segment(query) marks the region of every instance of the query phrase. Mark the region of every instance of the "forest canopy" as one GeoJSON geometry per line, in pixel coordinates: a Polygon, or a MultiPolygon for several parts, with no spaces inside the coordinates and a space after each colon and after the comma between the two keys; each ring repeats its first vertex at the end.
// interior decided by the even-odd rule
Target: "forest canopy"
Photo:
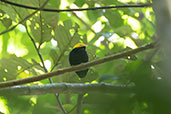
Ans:
{"type": "MultiPolygon", "coordinates": [[[[160,26],[164,19],[169,17],[169,7],[167,10],[163,20],[158,16],[163,7],[156,9],[157,4],[160,4],[159,0],[70,0],[0,0],[0,96],[0,112],[6,114],[16,114],[20,113],[29,114],[48,114],[101,114],[170,114],[170,94],[168,90],[170,86],[167,73],[169,70],[165,69],[163,62],[163,58],[167,58],[167,51],[161,50],[160,45],[162,41],[160,38],[162,33],[171,33],[165,31],[164,27],[168,27],[168,31],[171,30],[169,27],[170,23],[165,26],[160,26]],[[73,47],[78,43],[83,43],[87,45],[86,50],[89,58],[89,62],[72,67],[69,63],[69,55],[73,47]],[[79,78],[75,72],[87,68],[89,73],[83,78],[79,78]],[[160,29],[164,31],[157,34],[160,29]]],[[[161,4],[166,5],[167,0],[161,4]]],[[[162,47],[168,49],[170,48],[162,47]]]]}

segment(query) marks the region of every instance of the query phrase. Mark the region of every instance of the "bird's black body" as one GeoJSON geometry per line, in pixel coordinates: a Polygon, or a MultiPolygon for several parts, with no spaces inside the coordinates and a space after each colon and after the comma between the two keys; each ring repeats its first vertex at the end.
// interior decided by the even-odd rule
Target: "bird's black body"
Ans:
{"type": "MultiPolygon", "coordinates": [[[[87,47],[77,47],[79,48],[75,48],[70,52],[69,57],[69,61],[72,67],[72,65],[77,65],[83,63],[88,62],[88,57],[87,53],[85,49],[87,47]]],[[[88,69],[86,69],[84,70],[78,71],[76,72],[77,74],[80,78],[84,78],[86,75],[88,71],[88,69]]]]}

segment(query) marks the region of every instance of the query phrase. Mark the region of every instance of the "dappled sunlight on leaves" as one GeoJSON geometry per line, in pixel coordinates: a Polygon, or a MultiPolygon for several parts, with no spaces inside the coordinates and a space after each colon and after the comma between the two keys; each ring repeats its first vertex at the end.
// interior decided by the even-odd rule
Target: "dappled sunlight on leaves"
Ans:
{"type": "MultiPolygon", "coordinates": [[[[89,61],[93,61],[99,59],[133,49],[137,48],[145,44],[155,41],[154,36],[156,35],[155,14],[151,6],[145,7],[137,7],[105,9],[84,11],[57,12],[43,11],[38,11],[33,15],[21,23],[18,23],[36,10],[33,9],[27,9],[7,4],[4,2],[0,3],[0,33],[9,29],[15,25],[19,24],[13,31],[7,32],[0,36],[0,81],[5,82],[11,80],[22,79],[35,76],[49,72],[56,71],[63,68],[70,67],[69,60],[69,54],[75,44],[79,43],[83,43],[87,45],[86,50],[89,57],[89,61]]],[[[54,83],[83,83],[87,84],[96,83],[100,84],[107,83],[115,85],[123,85],[123,87],[136,87],[135,91],[126,93],[105,93],[105,91],[100,93],[87,93],[83,94],[82,103],[82,112],[85,114],[152,114],[153,107],[160,106],[163,102],[167,108],[167,102],[169,105],[169,96],[164,88],[170,88],[167,84],[165,85],[166,80],[164,71],[159,63],[162,61],[161,52],[152,52],[155,50],[150,50],[136,54],[132,54],[121,57],[117,60],[104,63],[96,66],[90,67],[88,72],[85,78],[79,78],[75,72],[66,73],[52,78],[54,83]]],[[[63,113],[60,108],[58,103],[54,95],[48,94],[49,95],[29,96],[4,96],[4,98],[0,98],[0,112],[10,114],[16,114],[20,113],[29,114],[50,114],[63,113]]],[[[87,8],[124,5],[149,3],[153,0],[72,0],[49,0],[44,9],[71,9],[87,8]]],[[[77,102],[79,95],[77,94],[65,93],[67,94],[60,94],[60,99],[65,110],[71,114],[77,114],[77,102]]],[[[12,2],[38,8],[47,0],[30,0],[18,1],[12,0],[12,2]]],[[[50,80],[46,79],[26,85],[37,85],[48,84],[50,80]]],[[[162,106],[158,109],[164,109],[162,106]]]]}

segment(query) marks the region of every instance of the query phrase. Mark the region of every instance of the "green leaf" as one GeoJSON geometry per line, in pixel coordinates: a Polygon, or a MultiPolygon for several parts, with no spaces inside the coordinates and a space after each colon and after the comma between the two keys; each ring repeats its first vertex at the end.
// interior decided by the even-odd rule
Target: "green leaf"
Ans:
{"type": "Polygon", "coordinates": [[[106,0],[108,1],[104,0],[101,0],[101,2],[105,5],[113,5],[114,4],[115,5],[119,3],[118,0],[106,0]]]}
{"type": "Polygon", "coordinates": [[[38,96],[37,101],[37,102],[34,107],[32,114],[52,114],[59,113],[60,114],[61,113],[61,109],[58,107],[57,107],[56,103],[57,105],[56,98],[53,94],[51,95],[42,95],[38,96]]]}
{"type": "Polygon", "coordinates": [[[1,41],[2,45],[1,49],[2,47],[2,52],[1,52],[3,57],[5,55],[7,54],[8,43],[9,39],[9,34],[5,34],[2,39],[1,41]]]}
{"type": "Polygon", "coordinates": [[[104,15],[109,21],[110,25],[114,30],[119,27],[123,25],[123,21],[120,14],[117,10],[110,10],[112,11],[106,10],[106,13],[105,11],[104,15]]]}
{"type": "Polygon", "coordinates": [[[72,21],[70,20],[65,20],[67,21],[63,21],[65,22],[63,23],[65,28],[68,30],[72,28],[72,21]]]}
{"type": "Polygon", "coordinates": [[[75,4],[79,7],[81,7],[85,4],[86,0],[75,0],[74,4],[75,4]]]}
{"type": "Polygon", "coordinates": [[[56,27],[55,32],[55,37],[54,38],[58,43],[60,51],[61,51],[66,47],[69,40],[70,38],[71,40],[71,36],[68,29],[67,30],[64,26],[60,25],[56,27]]]}
{"type": "Polygon", "coordinates": [[[11,80],[16,79],[16,78],[19,74],[17,73],[21,73],[22,70],[28,70],[30,75],[31,74],[35,71],[32,68],[33,65],[25,60],[26,59],[19,58],[21,57],[17,57],[14,55],[6,55],[4,58],[0,59],[0,70],[1,74],[0,81],[11,80]]]}
{"type": "MultiPolygon", "coordinates": [[[[87,16],[92,24],[94,24],[100,16],[102,16],[104,14],[100,11],[102,10],[95,10],[86,12],[87,14],[87,16]]],[[[95,4],[89,4],[89,8],[95,7],[95,4]]]]}
{"type": "Polygon", "coordinates": [[[58,53],[56,52],[60,52],[58,50],[60,49],[56,48],[54,49],[53,47],[50,52],[50,55],[52,59],[54,64],[55,64],[58,57],[58,53]]]}
{"type": "Polygon", "coordinates": [[[5,14],[5,12],[4,11],[0,9],[0,18],[4,16],[5,14]]]}
{"type": "Polygon", "coordinates": [[[61,1],[59,0],[51,0],[47,2],[49,3],[44,7],[53,8],[59,8],[59,7],[61,3],[61,1]]]}
{"type": "Polygon", "coordinates": [[[9,28],[11,26],[12,22],[13,21],[9,18],[4,18],[1,20],[3,24],[6,28],[9,28]]]}
{"type": "Polygon", "coordinates": [[[43,20],[44,20],[42,16],[41,17],[41,12],[39,16],[34,16],[32,20],[31,21],[31,26],[30,24],[31,30],[31,31],[36,41],[40,43],[38,44],[41,44],[46,41],[50,41],[52,37],[51,34],[51,29],[52,28],[48,27],[48,23],[44,22],[43,20]]]}
{"type": "Polygon", "coordinates": [[[131,109],[132,111],[132,102],[130,102],[130,100],[134,100],[129,97],[130,94],[122,94],[118,95],[114,94],[110,94],[110,95],[106,93],[89,93],[88,96],[87,95],[84,99],[84,102],[85,104],[83,108],[86,110],[88,110],[90,114],[92,113],[93,114],[116,114],[114,113],[121,114],[132,114],[131,109]]]}
{"type": "Polygon", "coordinates": [[[10,16],[11,20],[15,21],[15,23],[17,18],[16,11],[12,8],[10,7],[12,6],[6,6],[5,4],[1,4],[0,7],[0,9],[6,13],[6,14],[10,16]]]}
{"type": "Polygon", "coordinates": [[[71,28],[71,27],[74,28],[70,25],[72,25],[72,22],[70,21],[64,21],[64,26],[62,25],[58,25],[55,29],[55,35],[54,39],[58,42],[59,48],[61,52],[64,50],[66,49],[64,48],[69,48],[69,46],[73,46],[72,47],[80,40],[80,36],[77,32],[78,26],[76,28],[74,27],[76,31],[75,32],[73,36],[71,35],[69,31],[71,28]]]}
{"type": "Polygon", "coordinates": [[[26,114],[28,114],[32,113],[32,108],[33,110],[32,103],[30,100],[30,97],[26,96],[28,97],[18,96],[9,96],[4,98],[7,100],[8,108],[9,112],[15,114],[19,113],[18,112],[26,114]]]}
{"type": "MultiPolygon", "coordinates": [[[[39,42],[40,45],[45,42],[47,42],[51,40],[52,39],[52,35],[51,33],[54,28],[55,28],[58,21],[58,15],[57,13],[49,12],[39,11],[41,12],[36,13],[32,18],[30,21],[31,23],[30,27],[33,35],[36,41],[39,42]]],[[[38,5],[40,5],[39,1],[40,2],[39,0],[38,5]]]]}

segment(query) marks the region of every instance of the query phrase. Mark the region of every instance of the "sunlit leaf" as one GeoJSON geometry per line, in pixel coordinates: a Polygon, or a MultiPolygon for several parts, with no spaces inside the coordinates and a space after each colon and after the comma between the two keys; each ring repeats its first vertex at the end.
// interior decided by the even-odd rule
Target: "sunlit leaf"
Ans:
{"type": "Polygon", "coordinates": [[[23,71],[27,70],[28,72],[28,74],[33,74],[31,73],[33,65],[25,60],[21,58],[17,57],[14,55],[6,55],[4,58],[0,59],[0,66],[1,76],[0,80],[3,81],[16,79],[16,78],[21,71],[23,71]]]}
{"type": "Polygon", "coordinates": [[[6,28],[9,28],[11,26],[12,22],[12,20],[8,18],[3,18],[3,20],[1,20],[3,24],[6,28]]]}

